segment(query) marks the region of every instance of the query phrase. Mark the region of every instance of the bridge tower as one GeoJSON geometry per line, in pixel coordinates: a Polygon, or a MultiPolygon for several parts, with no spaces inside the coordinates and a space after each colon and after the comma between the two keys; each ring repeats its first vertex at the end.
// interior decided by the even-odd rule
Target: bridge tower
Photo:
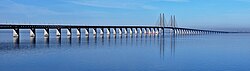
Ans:
{"type": "Polygon", "coordinates": [[[176,22],[175,15],[171,15],[170,22],[170,27],[172,27],[171,32],[176,33],[177,31],[178,30],[174,28],[176,28],[176,22]]]}
{"type": "Polygon", "coordinates": [[[156,24],[160,27],[165,27],[165,19],[164,21],[165,17],[163,12],[161,15],[160,13],[160,18],[159,22],[160,20],[159,24],[156,24]]]}
{"type": "Polygon", "coordinates": [[[170,27],[171,27],[175,28],[176,26],[176,22],[175,15],[171,15],[170,22],[170,27]]]}
{"type": "Polygon", "coordinates": [[[163,33],[164,36],[164,27],[168,26],[166,25],[165,14],[164,13],[160,13],[160,15],[159,19],[157,23],[159,24],[156,24],[160,27],[163,27],[157,30],[160,31],[158,32],[163,33]]]}

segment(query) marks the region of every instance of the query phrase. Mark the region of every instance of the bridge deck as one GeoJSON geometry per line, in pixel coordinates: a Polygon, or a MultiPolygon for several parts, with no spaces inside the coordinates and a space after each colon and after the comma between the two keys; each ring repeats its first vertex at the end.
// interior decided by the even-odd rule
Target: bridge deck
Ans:
{"type": "MultiPolygon", "coordinates": [[[[0,25],[0,29],[10,29],[14,28],[27,29],[34,28],[38,29],[49,28],[53,29],[54,27],[54,29],[57,28],[163,28],[163,27],[155,26],[83,26],[69,25],[0,25]]],[[[170,27],[165,27],[166,28],[172,28],[170,27]]]]}
{"type": "Polygon", "coordinates": [[[38,29],[51,28],[49,29],[64,28],[160,28],[173,29],[188,30],[198,31],[213,32],[229,33],[231,32],[221,31],[206,30],[198,29],[185,28],[175,27],[168,27],[152,26],[85,26],[69,25],[10,25],[0,24],[0,29],[14,29],[12,28],[27,29],[34,28],[38,29]]]}

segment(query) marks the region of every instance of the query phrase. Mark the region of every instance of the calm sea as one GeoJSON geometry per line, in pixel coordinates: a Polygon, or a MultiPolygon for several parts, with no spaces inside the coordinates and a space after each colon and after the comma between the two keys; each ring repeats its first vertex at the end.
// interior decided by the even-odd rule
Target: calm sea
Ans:
{"type": "Polygon", "coordinates": [[[165,33],[165,36],[159,35],[126,35],[128,36],[122,35],[111,36],[104,35],[103,37],[99,36],[101,35],[86,37],[83,33],[81,38],[76,37],[76,33],[74,30],[72,37],[66,37],[66,30],[62,30],[63,32],[60,38],[55,36],[55,31],[51,29],[50,38],[43,38],[43,30],[37,30],[37,38],[29,38],[29,30],[21,30],[20,38],[12,38],[12,30],[0,30],[0,71],[250,71],[250,34],[218,34],[196,35],[172,35],[169,33],[165,33]]]}

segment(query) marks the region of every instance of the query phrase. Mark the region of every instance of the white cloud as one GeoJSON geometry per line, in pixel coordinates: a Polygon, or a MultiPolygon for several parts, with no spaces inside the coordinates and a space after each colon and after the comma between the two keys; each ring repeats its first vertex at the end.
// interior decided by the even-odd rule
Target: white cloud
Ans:
{"type": "Polygon", "coordinates": [[[1,0],[0,3],[1,10],[0,13],[5,13],[20,14],[32,16],[37,15],[48,15],[61,14],[55,11],[50,10],[46,8],[34,6],[21,4],[19,3],[13,2],[15,1],[7,0],[1,0]]]}
{"type": "Polygon", "coordinates": [[[120,1],[112,0],[107,0],[103,1],[97,0],[84,0],[86,1],[78,0],[72,0],[70,1],[65,1],[73,4],[74,4],[86,6],[96,7],[103,8],[108,8],[123,9],[144,9],[148,10],[157,9],[156,7],[150,5],[144,4],[150,1],[142,1],[138,0],[140,1],[126,0],[118,0],[120,1]]]}

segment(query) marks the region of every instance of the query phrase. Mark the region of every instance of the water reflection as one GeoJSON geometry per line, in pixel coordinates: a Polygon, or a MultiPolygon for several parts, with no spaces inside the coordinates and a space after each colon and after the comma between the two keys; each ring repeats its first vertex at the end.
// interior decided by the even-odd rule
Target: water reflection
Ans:
{"type": "Polygon", "coordinates": [[[61,36],[57,36],[56,39],[57,44],[61,45],[61,36]]]}
{"type": "Polygon", "coordinates": [[[77,36],[77,43],[80,44],[81,42],[81,37],[79,36],[77,36]]]}
{"type": "Polygon", "coordinates": [[[13,43],[15,48],[18,47],[19,47],[20,42],[20,38],[18,37],[13,37],[13,43]]]}
{"type": "Polygon", "coordinates": [[[160,44],[159,43],[160,47],[160,57],[164,60],[166,56],[164,55],[166,54],[170,55],[171,58],[174,58],[175,54],[175,50],[176,46],[175,48],[176,43],[175,45],[176,41],[176,37],[177,35],[172,32],[170,32],[166,34],[169,34],[169,36],[156,36],[159,38],[160,44]],[[170,54],[165,52],[167,49],[170,49],[170,54]]]}
{"type": "Polygon", "coordinates": [[[164,55],[165,53],[164,54],[165,49],[163,48],[165,48],[164,43],[165,43],[164,36],[161,36],[160,43],[160,57],[164,59],[164,55]]]}
{"type": "Polygon", "coordinates": [[[36,37],[30,37],[30,45],[31,47],[35,47],[36,43],[36,37]]]}
{"type": "Polygon", "coordinates": [[[44,37],[44,42],[45,46],[49,47],[49,37],[44,37]]]}
{"type": "Polygon", "coordinates": [[[72,37],[71,36],[67,36],[67,44],[68,42],[71,46],[72,42],[72,37]]]}
{"type": "Polygon", "coordinates": [[[86,38],[86,42],[87,44],[85,45],[89,45],[89,38],[86,38]]]}
{"type": "Polygon", "coordinates": [[[171,54],[173,57],[175,54],[175,42],[176,38],[175,40],[176,36],[174,33],[170,32],[170,42],[171,54]]]}
{"type": "MultiPolygon", "coordinates": [[[[115,35],[109,36],[111,35],[90,36],[83,38],[79,36],[75,37],[69,37],[71,36],[64,37],[67,39],[62,39],[62,37],[60,36],[58,36],[55,38],[44,37],[43,40],[44,47],[55,47],[54,44],[60,45],[56,47],[66,47],[67,45],[71,45],[68,47],[74,47],[72,46],[77,45],[80,47],[84,47],[93,48],[98,47],[96,48],[103,47],[142,47],[159,48],[160,57],[164,59],[166,52],[164,51],[168,50],[165,48],[170,48],[171,56],[175,56],[175,50],[176,44],[175,39],[176,41],[176,35],[173,33],[169,33],[169,34],[164,36],[160,34],[156,35],[149,34],[135,35],[115,35]],[[62,44],[62,41],[66,41],[67,44],[62,44]],[[56,39],[54,42],[53,39],[56,39]],[[86,39],[82,41],[82,39],[86,39]],[[49,40],[52,39],[52,41],[49,40]]],[[[30,47],[39,47],[41,46],[36,46],[36,44],[42,44],[38,42],[41,41],[43,41],[34,37],[30,37],[30,47]]],[[[16,37],[13,38],[14,47],[20,47],[20,38],[16,37]]]]}

